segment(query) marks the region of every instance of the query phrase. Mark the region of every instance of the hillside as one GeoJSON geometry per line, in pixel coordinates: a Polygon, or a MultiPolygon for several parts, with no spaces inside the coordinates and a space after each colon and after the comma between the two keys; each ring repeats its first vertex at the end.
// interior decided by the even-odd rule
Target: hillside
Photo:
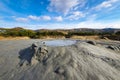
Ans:
{"type": "Polygon", "coordinates": [[[109,28],[101,29],[93,29],[85,28],[69,29],[54,29],[56,30],[42,29],[35,30],[25,29],[20,27],[16,27],[16,28],[7,29],[3,28],[0,28],[0,36],[7,37],[28,37],[34,39],[53,39],[64,38],[62,39],[67,38],[72,38],[76,36],[76,38],[80,39],[82,39],[78,37],[84,36],[82,37],[87,36],[88,36],[89,39],[89,36],[98,36],[100,40],[101,39],[105,39],[106,38],[114,40],[120,40],[120,29],[109,28]]]}

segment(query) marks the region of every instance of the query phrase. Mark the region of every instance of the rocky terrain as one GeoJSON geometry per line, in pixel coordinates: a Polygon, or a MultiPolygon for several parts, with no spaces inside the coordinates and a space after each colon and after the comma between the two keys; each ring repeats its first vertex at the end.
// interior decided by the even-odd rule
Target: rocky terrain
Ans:
{"type": "Polygon", "coordinates": [[[120,42],[110,41],[86,41],[76,40],[75,44],[67,45],[54,46],[46,45],[47,47],[48,53],[39,61],[34,58],[34,52],[31,48],[32,43],[39,42],[37,43],[38,45],[41,40],[34,39],[32,40],[22,40],[0,41],[0,80],[120,80],[120,42]],[[22,62],[23,64],[21,65],[20,63],[22,62]],[[32,64],[27,64],[30,63],[32,64]]]}

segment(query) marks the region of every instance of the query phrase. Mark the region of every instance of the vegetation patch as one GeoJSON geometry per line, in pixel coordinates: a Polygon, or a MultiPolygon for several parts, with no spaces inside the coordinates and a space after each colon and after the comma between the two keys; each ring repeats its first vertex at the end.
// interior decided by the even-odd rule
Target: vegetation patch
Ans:
{"type": "Polygon", "coordinates": [[[47,29],[35,30],[24,29],[19,27],[18,27],[16,28],[9,29],[1,28],[0,29],[0,36],[7,37],[28,37],[34,39],[41,39],[45,38],[43,39],[58,38],[56,39],[61,38],[75,38],[79,39],[77,38],[81,39],[82,37],[82,40],[84,36],[86,40],[87,39],[92,38],[95,39],[93,38],[97,39],[95,38],[100,39],[104,39],[108,38],[106,39],[120,40],[120,30],[116,31],[112,30],[107,30],[103,29],[103,30],[87,29],[82,29],[84,30],[80,29],[82,30],[77,29],[63,30],[45,30],[47,29]]]}

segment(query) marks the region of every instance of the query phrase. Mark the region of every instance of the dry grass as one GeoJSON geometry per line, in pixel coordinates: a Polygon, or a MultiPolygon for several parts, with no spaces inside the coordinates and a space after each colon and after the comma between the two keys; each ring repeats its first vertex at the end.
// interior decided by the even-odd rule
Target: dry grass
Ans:
{"type": "Polygon", "coordinates": [[[100,40],[100,37],[98,36],[73,36],[70,38],[75,39],[87,40],[100,40]]]}
{"type": "MultiPolygon", "coordinates": [[[[99,36],[72,36],[71,39],[75,39],[86,40],[102,40],[99,36]]],[[[18,40],[31,39],[28,37],[6,37],[0,36],[0,40],[18,40]]],[[[42,36],[38,39],[65,39],[65,37],[63,36],[42,36]]],[[[103,40],[108,40],[109,40],[109,39],[105,37],[103,40]]]]}
{"type": "Polygon", "coordinates": [[[40,37],[40,39],[65,39],[65,37],[63,36],[44,36],[40,37]]]}
{"type": "Polygon", "coordinates": [[[28,37],[6,37],[0,36],[0,40],[18,40],[27,39],[31,39],[28,37]]]}

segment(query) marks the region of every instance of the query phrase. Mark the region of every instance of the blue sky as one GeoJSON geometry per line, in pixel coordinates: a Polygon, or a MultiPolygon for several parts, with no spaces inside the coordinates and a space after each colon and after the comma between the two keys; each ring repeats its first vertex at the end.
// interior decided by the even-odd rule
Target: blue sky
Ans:
{"type": "Polygon", "coordinates": [[[54,29],[58,29],[56,28],[62,29],[81,28],[120,28],[120,0],[0,0],[0,27],[10,28],[13,27],[22,27],[32,29],[54,29]]]}

